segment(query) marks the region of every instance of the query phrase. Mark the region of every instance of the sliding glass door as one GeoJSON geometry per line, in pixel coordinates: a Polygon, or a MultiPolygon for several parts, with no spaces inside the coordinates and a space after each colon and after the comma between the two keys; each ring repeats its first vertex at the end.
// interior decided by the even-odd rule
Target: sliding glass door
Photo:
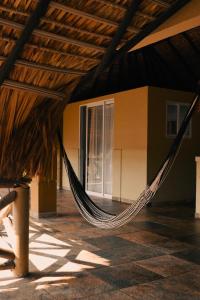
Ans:
{"type": "Polygon", "coordinates": [[[86,166],[85,170],[86,172],[85,181],[86,179],[85,186],[87,191],[91,193],[96,195],[100,195],[104,197],[111,197],[112,193],[112,153],[113,131],[113,101],[109,101],[98,104],[88,105],[86,108],[86,166]]]}

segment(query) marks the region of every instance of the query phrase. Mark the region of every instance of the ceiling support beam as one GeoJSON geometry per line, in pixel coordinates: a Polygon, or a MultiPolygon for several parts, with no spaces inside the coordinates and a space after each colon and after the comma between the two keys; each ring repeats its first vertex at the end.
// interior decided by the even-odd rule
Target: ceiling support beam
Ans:
{"type": "Polygon", "coordinates": [[[192,78],[193,78],[194,82],[196,82],[200,79],[198,77],[191,68],[190,66],[183,57],[182,55],[170,40],[168,38],[167,43],[171,49],[172,51],[176,56],[184,67],[186,71],[187,72],[189,73],[192,78]]]}
{"type": "MultiPolygon", "coordinates": [[[[102,4],[104,4],[113,8],[119,9],[123,11],[127,11],[125,10],[129,7],[122,5],[121,5],[115,2],[113,2],[110,0],[95,0],[97,3],[97,1],[102,4]]],[[[155,17],[145,13],[139,10],[138,10],[135,15],[141,17],[143,17],[149,20],[151,20],[155,19],[155,17]]]]}
{"type": "MultiPolygon", "coordinates": [[[[55,54],[67,56],[70,56],[71,58],[84,60],[87,61],[87,60],[92,62],[97,63],[101,60],[100,59],[94,58],[88,56],[84,56],[76,54],[70,53],[71,52],[66,52],[59,50],[54,49],[52,48],[41,46],[36,45],[31,43],[27,43],[26,46],[43,51],[46,51],[55,54]]],[[[0,36],[0,40],[3,40],[11,43],[15,43],[16,41],[16,40],[9,37],[4,37],[0,36]]]]}
{"type": "Polygon", "coordinates": [[[151,33],[159,26],[180,9],[189,2],[192,0],[177,0],[175,3],[170,6],[168,10],[163,13],[157,18],[156,19],[145,26],[144,29],[135,36],[128,41],[118,52],[118,56],[123,54],[128,51],[141,41],[143,39],[151,33]]]}
{"type": "Polygon", "coordinates": [[[109,66],[112,60],[115,55],[116,49],[125,33],[133,18],[133,17],[137,10],[140,2],[139,0],[132,0],[130,7],[128,8],[127,9],[123,19],[116,32],[113,38],[111,43],[107,49],[99,65],[93,70],[93,74],[89,73],[89,75],[85,77],[83,79],[77,86],[77,87],[72,95],[72,96],[84,86],[87,85],[88,87],[87,80],[91,89],[95,86],[95,82],[100,74],[109,66]],[[90,79],[88,81],[88,76],[89,76],[90,79]]]}
{"type": "Polygon", "coordinates": [[[60,101],[64,99],[66,96],[65,94],[51,90],[44,88],[34,86],[27,84],[22,83],[10,80],[5,80],[2,86],[10,89],[22,91],[26,91],[29,93],[37,94],[38,95],[47,98],[58,100],[60,101]]]}
{"type": "MultiPolygon", "coordinates": [[[[41,64],[31,62],[24,60],[19,59],[15,61],[15,66],[20,66],[27,67],[43,71],[53,72],[63,74],[72,74],[81,76],[85,74],[86,72],[73,69],[59,68],[58,67],[41,64]]],[[[0,61],[2,62],[6,61],[6,57],[0,56],[0,61]]]]}
{"type": "Polygon", "coordinates": [[[6,61],[3,65],[0,70],[0,86],[1,86],[6,78],[8,78],[14,64],[16,60],[19,56],[24,47],[25,44],[27,43],[31,36],[34,30],[38,25],[42,16],[45,15],[46,12],[48,8],[48,6],[51,0],[40,0],[37,5],[35,10],[32,14],[28,20],[26,25],[24,27],[23,25],[23,30],[20,37],[16,42],[15,46],[9,55],[6,61]]]}
{"type": "Polygon", "coordinates": [[[177,83],[181,86],[179,87],[183,86],[183,82],[185,85],[184,79],[182,75],[179,71],[177,71],[176,67],[175,67],[166,60],[165,57],[162,56],[156,46],[157,45],[151,47],[149,47],[151,55],[157,57],[159,61],[167,71],[169,75],[169,79],[171,76],[174,80],[174,82],[179,82],[177,83]]]}
{"type": "MultiPolygon", "coordinates": [[[[171,5],[169,9],[163,13],[156,19],[151,22],[145,26],[143,30],[142,30],[132,38],[123,46],[112,55],[112,59],[110,61],[110,65],[112,64],[114,60],[121,57],[134,46],[137,44],[159,26],[166,20],[175,13],[181,8],[189,2],[191,0],[178,0],[175,2],[176,3],[171,5]]],[[[88,88],[87,82],[90,82],[91,78],[93,78],[93,74],[95,73],[95,69],[94,69],[84,77],[82,79],[77,87],[72,94],[71,98],[70,102],[71,101],[77,97],[79,98],[81,97],[82,89],[83,91],[86,87],[88,88]]]]}
{"type": "MultiPolygon", "coordinates": [[[[82,10],[79,10],[63,4],[53,1],[52,1],[50,5],[50,6],[54,8],[59,9],[68,13],[69,13],[80,16],[94,21],[94,20],[103,24],[111,26],[116,28],[120,25],[118,23],[93,14],[86,12],[82,10]]],[[[136,28],[132,26],[129,26],[128,31],[133,33],[137,33],[139,32],[139,28],[136,28]]]]}
{"type": "MultiPolygon", "coordinates": [[[[42,30],[36,29],[33,31],[33,35],[40,37],[49,38],[53,40],[58,42],[62,42],[72,44],[77,46],[82,47],[90,48],[97,51],[104,52],[106,51],[106,48],[101,46],[99,46],[89,43],[84,42],[79,40],[75,40],[70,38],[53,33],[42,30]]],[[[0,24],[3,25],[4,25],[17,30],[23,31],[25,27],[24,25],[14,22],[4,18],[0,17],[0,24]]]]}
{"type": "Polygon", "coordinates": [[[112,60],[112,58],[115,54],[116,49],[125,33],[133,18],[138,8],[140,1],[141,0],[132,0],[130,7],[128,8],[127,9],[123,19],[116,32],[113,38],[111,43],[107,49],[107,50],[102,59],[100,64],[97,67],[94,74],[92,81],[94,82],[98,77],[110,64],[112,60]]]}
{"type": "Polygon", "coordinates": [[[198,56],[199,58],[200,54],[200,50],[193,41],[190,37],[185,31],[183,34],[182,32],[182,36],[183,36],[186,41],[187,39],[187,41],[190,45],[190,46],[193,50],[198,56]]]}
{"type": "Polygon", "coordinates": [[[161,6],[167,8],[169,8],[170,4],[166,1],[162,0],[151,0],[153,3],[161,6]]]}

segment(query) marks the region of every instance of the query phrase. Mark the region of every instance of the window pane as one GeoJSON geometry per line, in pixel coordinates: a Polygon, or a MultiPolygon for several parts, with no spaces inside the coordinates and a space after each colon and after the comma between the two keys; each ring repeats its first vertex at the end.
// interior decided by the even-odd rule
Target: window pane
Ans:
{"type": "MultiPolygon", "coordinates": [[[[180,127],[185,116],[188,110],[189,106],[190,105],[186,105],[182,104],[180,105],[179,118],[179,127],[180,127]]],[[[190,134],[190,129],[191,123],[189,123],[188,127],[185,133],[185,136],[189,136],[190,134]]]]}
{"type": "Polygon", "coordinates": [[[177,105],[169,104],[167,106],[167,135],[176,135],[177,133],[177,105]]]}
{"type": "Polygon", "coordinates": [[[87,149],[88,154],[87,161],[87,181],[86,186],[87,190],[94,192],[101,193],[102,193],[103,183],[103,177],[102,179],[103,171],[102,163],[103,155],[103,141],[102,137],[103,131],[103,106],[96,106],[94,107],[89,107],[88,110],[88,125],[87,136],[88,134],[87,149]]]}

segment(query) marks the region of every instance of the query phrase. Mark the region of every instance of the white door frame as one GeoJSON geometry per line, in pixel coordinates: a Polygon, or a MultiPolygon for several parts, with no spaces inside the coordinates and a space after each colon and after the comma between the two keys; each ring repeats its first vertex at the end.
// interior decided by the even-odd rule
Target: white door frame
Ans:
{"type": "MultiPolygon", "coordinates": [[[[103,155],[102,160],[103,161],[102,168],[102,193],[99,193],[86,190],[87,193],[94,196],[108,198],[108,199],[112,199],[112,194],[105,194],[104,191],[104,146],[105,128],[104,114],[105,116],[105,105],[108,104],[114,104],[114,99],[109,99],[107,100],[99,101],[81,105],[80,107],[85,106],[86,106],[86,108],[99,106],[103,106],[103,124],[102,137],[103,141],[102,148],[103,149],[102,154],[103,155]]],[[[86,174],[85,179],[85,185],[87,188],[87,172],[88,168],[87,164],[88,150],[88,145],[87,140],[86,143],[86,153],[85,170],[86,174]]],[[[86,140],[88,139],[88,109],[86,109],[86,140]]],[[[80,125],[79,127],[79,137],[80,135],[80,125]]],[[[79,140],[80,142],[80,137],[79,140]]],[[[80,121],[80,118],[79,119],[80,121]]]]}

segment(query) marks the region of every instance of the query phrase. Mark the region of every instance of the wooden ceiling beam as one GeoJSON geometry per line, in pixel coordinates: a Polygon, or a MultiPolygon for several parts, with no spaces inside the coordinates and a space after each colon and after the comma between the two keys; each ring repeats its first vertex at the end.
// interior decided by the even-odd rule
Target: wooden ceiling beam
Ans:
{"type": "MultiPolygon", "coordinates": [[[[52,24],[61,28],[64,28],[68,30],[72,30],[77,32],[81,34],[86,34],[94,37],[95,38],[99,38],[109,40],[113,39],[112,38],[112,37],[108,35],[97,33],[84,29],[78,28],[74,26],[68,25],[61,22],[56,21],[46,17],[43,17],[42,19],[41,17],[41,21],[52,24]]],[[[17,9],[16,9],[0,4],[0,10],[10,13],[26,17],[30,16],[28,12],[17,9]]]]}
{"type": "Polygon", "coordinates": [[[0,70],[0,87],[6,78],[8,78],[14,64],[16,60],[19,56],[23,49],[25,44],[27,43],[31,36],[34,30],[38,25],[42,16],[44,16],[48,8],[48,6],[51,0],[40,0],[37,4],[37,5],[34,11],[29,18],[26,24],[27,25],[22,27],[22,32],[19,38],[16,42],[14,47],[13,48],[6,61],[3,65],[0,70]]]}
{"type": "MultiPolygon", "coordinates": [[[[128,6],[121,5],[117,3],[113,2],[110,0],[94,0],[102,4],[104,4],[113,8],[119,9],[125,11],[126,11],[127,7],[128,6]]],[[[143,12],[139,10],[135,13],[136,16],[143,17],[149,20],[151,20],[155,19],[155,17],[149,14],[143,12]]]]}
{"type": "Polygon", "coordinates": [[[197,55],[199,58],[200,54],[200,50],[193,41],[189,35],[189,34],[186,33],[188,32],[184,32],[181,34],[186,41],[187,39],[187,41],[190,45],[190,46],[197,55]]]}
{"type": "Polygon", "coordinates": [[[38,87],[31,85],[14,81],[10,80],[5,80],[2,86],[10,89],[22,91],[27,91],[25,92],[36,94],[43,97],[49,98],[60,101],[64,99],[66,95],[64,93],[58,92],[44,88],[38,87]]]}
{"type": "Polygon", "coordinates": [[[153,3],[161,6],[165,8],[169,8],[170,6],[169,2],[162,0],[151,0],[153,3]]]}
{"type": "MultiPolygon", "coordinates": [[[[33,35],[40,37],[48,38],[54,40],[58,42],[62,42],[75,45],[80,47],[89,48],[90,48],[97,51],[103,52],[107,51],[105,47],[99,46],[89,43],[78,40],[73,39],[60,35],[42,30],[38,29],[36,29],[33,31],[33,35]]],[[[9,27],[20,31],[24,30],[25,26],[16,22],[0,17],[0,25],[8,26],[9,27]]]]}
{"type": "Polygon", "coordinates": [[[182,52],[177,49],[177,48],[170,39],[167,39],[166,42],[169,46],[170,47],[172,52],[173,52],[180,62],[184,68],[187,73],[191,75],[189,76],[192,77],[195,83],[196,82],[197,82],[199,78],[198,77],[194,72],[189,63],[187,63],[186,59],[183,57],[182,52]]]}
{"type": "MultiPolygon", "coordinates": [[[[119,26],[119,23],[112,21],[109,19],[104,18],[84,11],[83,10],[79,10],[63,4],[53,1],[52,0],[50,6],[53,8],[61,10],[66,12],[69,13],[95,21],[99,22],[103,24],[111,26],[116,28],[117,27],[119,26]]],[[[127,29],[127,31],[134,33],[139,33],[137,32],[141,29],[131,26],[130,25],[127,29]]]]}
{"type": "Polygon", "coordinates": [[[93,74],[90,73],[82,79],[75,90],[72,96],[72,97],[81,90],[83,86],[87,85],[87,81],[92,90],[94,86],[95,88],[95,82],[99,76],[111,63],[116,52],[116,50],[119,44],[121,39],[125,33],[135,14],[139,6],[140,2],[140,0],[132,0],[130,5],[127,9],[123,19],[120,24],[113,38],[111,43],[107,49],[99,65],[93,70],[93,74]],[[88,79],[89,76],[89,81],[88,79]]]}
{"type": "Polygon", "coordinates": [[[140,0],[132,0],[130,5],[127,9],[123,19],[120,24],[113,38],[111,43],[107,49],[107,50],[102,59],[100,64],[97,67],[94,74],[93,78],[94,82],[98,77],[110,64],[117,48],[120,42],[132,20],[139,6],[140,0]]]}
{"type": "MultiPolygon", "coordinates": [[[[113,63],[115,59],[119,59],[134,46],[137,44],[159,26],[166,20],[171,16],[176,13],[176,12],[190,1],[191,0],[178,0],[173,4],[163,13],[157,18],[148,24],[136,35],[132,38],[123,46],[113,54],[110,64],[112,64],[113,63]]],[[[87,87],[87,85],[90,80],[94,75],[95,69],[94,69],[84,77],[82,79],[79,84],[73,92],[70,101],[72,101],[77,98],[81,98],[81,95],[83,92],[87,87]]]]}
{"type": "MultiPolygon", "coordinates": [[[[92,62],[97,63],[101,60],[100,59],[94,58],[88,56],[84,56],[76,54],[70,53],[71,52],[66,52],[59,50],[54,49],[47,47],[36,45],[31,43],[27,43],[26,46],[43,51],[49,52],[55,54],[66,56],[68,56],[75,59],[79,59],[83,61],[87,61],[87,60],[92,62]]],[[[16,41],[16,40],[9,37],[2,37],[0,34],[0,40],[3,40],[11,43],[15,43],[16,41]]]]}
{"type": "MultiPolygon", "coordinates": [[[[72,69],[64,68],[60,68],[53,66],[41,64],[36,63],[25,60],[18,59],[15,63],[15,66],[20,66],[27,67],[40,70],[43,71],[53,72],[63,74],[72,74],[76,75],[81,76],[87,73],[85,72],[87,71],[83,71],[72,69]]],[[[6,61],[7,58],[3,56],[0,56],[0,61],[2,62],[6,61]]]]}
{"type": "Polygon", "coordinates": [[[148,24],[145,26],[144,26],[143,30],[136,35],[132,38],[123,46],[121,48],[118,52],[118,57],[122,55],[126,52],[128,51],[136,45],[143,39],[151,33],[159,26],[164,22],[170,17],[173,15],[180,9],[189,2],[191,1],[189,0],[178,0],[173,4],[172,4],[169,8],[153,21],[148,24]]]}

